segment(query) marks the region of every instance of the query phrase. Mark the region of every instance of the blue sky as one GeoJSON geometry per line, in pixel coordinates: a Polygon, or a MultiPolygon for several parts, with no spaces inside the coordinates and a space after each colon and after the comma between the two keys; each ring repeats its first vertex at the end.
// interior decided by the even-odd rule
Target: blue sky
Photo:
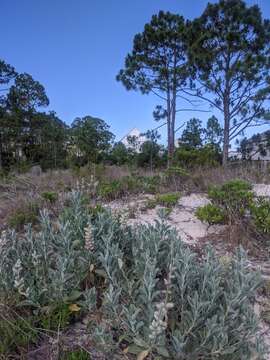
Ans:
{"type": "MultiPolygon", "coordinates": [[[[131,50],[133,38],[136,33],[142,31],[144,24],[149,21],[152,15],[160,10],[166,10],[178,13],[187,18],[198,17],[208,2],[204,0],[1,0],[1,38],[0,57],[14,66],[18,72],[27,72],[44,85],[50,100],[50,109],[55,111],[61,119],[70,124],[75,117],[89,115],[99,117],[105,120],[119,139],[132,128],[136,126],[142,131],[156,127],[158,124],[153,120],[152,113],[155,106],[158,102],[157,98],[134,92],[127,92],[123,86],[115,80],[116,74],[123,65],[126,54],[131,50]]],[[[270,16],[270,0],[248,0],[247,4],[258,4],[262,9],[264,16],[270,16]]],[[[178,120],[178,124],[195,116],[205,119],[212,114],[180,113],[178,120]]]]}

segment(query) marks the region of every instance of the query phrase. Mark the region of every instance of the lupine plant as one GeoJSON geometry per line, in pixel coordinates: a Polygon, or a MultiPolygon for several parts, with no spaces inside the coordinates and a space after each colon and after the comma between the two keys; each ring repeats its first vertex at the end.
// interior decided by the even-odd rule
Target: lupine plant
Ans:
{"type": "Polygon", "coordinates": [[[253,303],[256,292],[261,283],[259,274],[249,271],[246,265],[244,252],[240,250],[235,256],[228,259],[217,258],[212,249],[206,249],[204,256],[200,258],[184,244],[180,240],[175,229],[168,227],[164,213],[160,213],[160,220],[154,225],[139,225],[132,228],[122,223],[119,218],[107,211],[103,211],[93,217],[85,205],[81,192],[73,192],[70,197],[69,205],[57,221],[50,219],[47,212],[41,213],[41,229],[37,232],[28,227],[24,235],[18,235],[13,230],[2,234],[0,249],[0,279],[1,295],[12,294],[20,307],[29,307],[37,313],[54,302],[71,304],[70,311],[98,312],[102,317],[92,317],[88,328],[93,344],[112,357],[120,352],[135,354],[141,359],[175,359],[184,360],[219,359],[223,360],[264,359],[264,345],[258,335],[258,322],[253,309],[253,303]]]}

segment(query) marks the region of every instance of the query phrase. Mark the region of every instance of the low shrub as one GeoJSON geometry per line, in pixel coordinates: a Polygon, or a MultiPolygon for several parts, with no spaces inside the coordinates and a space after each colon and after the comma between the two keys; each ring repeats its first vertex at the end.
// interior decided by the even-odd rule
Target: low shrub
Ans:
{"type": "Polygon", "coordinates": [[[50,324],[42,322],[42,327],[53,326],[58,322],[63,309],[63,327],[69,320],[66,311],[76,312],[85,311],[92,312],[97,309],[102,316],[93,316],[87,327],[93,346],[100,349],[110,358],[115,358],[123,349],[126,354],[135,354],[140,358],[179,359],[179,354],[184,359],[207,359],[236,360],[258,358],[263,355],[263,345],[258,333],[258,324],[253,305],[256,289],[262,284],[259,275],[249,270],[245,260],[245,256],[241,250],[224,265],[210,248],[206,249],[204,257],[199,259],[197,254],[181,242],[175,230],[169,228],[163,217],[154,225],[138,225],[132,228],[122,223],[109,212],[101,212],[93,219],[83,202],[81,193],[73,192],[70,199],[70,207],[65,210],[56,223],[43,211],[40,221],[40,229],[37,234],[29,227],[24,235],[9,231],[2,234],[0,244],[0,288],[2,293],[10,295],[12,299],[16,299],[16,307],[41,317],[45,310],[59,303],[69,305],[56,311],[56,319],[50,324]]]}
{"type": "Polygon", "coordinates": [[[196,215],[202,222],[206,222],[210,225],[218,224],[222,224],[226,222],[226,215],[224,210],[217,206],[212,204],[208,204],[202,207],[201,207],[196,210],[196,215]]]}
{"type": "Polygon", "coordinates": [[[252,204],[254,200],[254,194],[252,191],[252,185],[247,182],[243,180],[236,179],[227,182],[220,186],[212,187],[208,192],[209,197],[214,205],[218,206],[224,211],[229,222],[233,222],[244,216],[249,209],[252,204]]]}
{"type": "Polygon", "coordinates": [[[220,153],[218,148],[209,144],[197,149],[195,148],[191,148],[182,146],[177,149],[175,153],[175,157],[174,161],[182,167],[187,168],[192,168],[200,166],[201,167],[215,167],[221,163],[221,158],[220,153]]]}
{"type": "Polygon", "coordinates": [[[31,223],[31,224],[35,224],[38,222],[39,210],[39,205],[36,203],[28,203],[28,204],[14,210],[8,218],[8,226],[17,230],[22,230],[24,226],[31,223]]]}
{"type": "Polygon", "coordinates": [[[161,180],[159,176],[137,176],[125,176],[117,180],[113,180],[109,182],[104,182],[99,184],[98,191],[98,195],[102,198],[109,201],[114,200],[121,197],[125,195],[141,193],[145,192],[146,193],[156,193],[160,185],[161,180]]]}
{"type": "Polygon", "coordinates": [[[55,192],[50,191],[46,191],[41,194],[41,197],[46,201],[52,204],[56,202],[58,199],[58,194],[55,192]]]}
{"type": "Polygon", "coordinates": [[[156,196],[156,203],[163,206],[168,207],[172,207],[176,205],[177,204],[180,197],[180,193],[174,192],[176,193],[172,193],[160,194],[156,196]]]}
{"type": "Polygon", "coordinates": [[[265,199],[260,199],[258,203],[253,204],[251,208],[251,213],[252,219],[257,230],[262,233],[266,234],[270,234],[270,201],[265,199]]]}
{"type": "Polygon", "coordinates": [[[106,183],[101,183],[98,189],[98,192],[99,196],[105,200],[109,200],[107,201],[113,200],[121,196],[122,194],[121,182],[118,180],[113,180],[113,181],[106,183]]]}

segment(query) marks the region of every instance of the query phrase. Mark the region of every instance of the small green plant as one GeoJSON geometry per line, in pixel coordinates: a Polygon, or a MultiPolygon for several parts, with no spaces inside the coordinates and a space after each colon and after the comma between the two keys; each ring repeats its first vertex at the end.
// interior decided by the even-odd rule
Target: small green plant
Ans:
{"type": "Polygon", "coordinates": [[[106,209],[100,204],[96,204],[95,206],[91,206],[89,209],[89,213],[92,218],[95,219],[98,215],[98,214],[106,211],[106,209]]]}
{"type": "Polygon", "coordinates": [[[196,210],[196,215],[200,220],[209,224],[210,225],[219,224],[223,224],[226,220],[226,216],[225,211],[221,208],[215,205],[211,204],[204,205],[206,206],[201,207],[196,210]]]}
{"type": "Polygon", "coordinates": [[[188,178],[190,175],[188,171],[181,167],[177,166],[171,166],[165,171],[165,175],[168,177],[174,176],[177,177],[184,178],[188,178]]]}
{"type": "Polygon", "coordinates": [[[180,197],[180,193],[176,192],[175,193],[171,193],[161,194],[156,196],[156,203],[163,206],[168,207],[172,207],[176,205],[177,204],[180,197]]]}
{"type": "Polygon", "coordinates": [[[1,303],[0,308],[0,357],[9,353],[18,351],[21,347],[22,348],[28,347],[29,343],[34,344],[38,337],[38,333],[35,328],[34,321],[34,317],[25,316],[23,317],[12,310],[11,307],[8,307],[1,303]]]}
{"type": "Polygon", "coordinates": [[[221,208],[225,213],[229,223],[233,223],[241,218],[246,214],[250,207],[253,203],[254,199],[254,194],[252,191],[252,185],[245,181],[237,179],[226,182],[220,186],[213,187],[209,190],[208,194],[213,204],[221,208]]]}
{"type": "Polygon", "coordinates": [[[270,232],[270,201],[265,199],[260,199],[258,203],[254,204],[251,208],[251,215],[254,223],[257,230],[262,233],[269,234],[270,232]]]}
{"type": "Polygon", "coordinates": [[[119,197],[122,193],[121,182],[118,180],[113,180],[113,181],[105,183],[101,183],[98,189],[98,193],[102,199],[110,201],[113,200],[119,197]]]}
{"type": "Polygon", "coordinates": [[[146,211],[148,209],[154,209],[157,205],[156,199],[148,199],[145,203],[144,209],[145,207],[146,211]]]}
{"type": "Polygon", "coordinates": [[[91,360],[91,357],[89,353],[84,350],[80,350],[75,350],[67,354],[62,356],[60,360],[91,360]]]}
{"type": "Polygon", "coordinates": [[[17,230],[21,230],[27,224],[36,224],[38,221],[39,209],[39,205],[36,203],[30,203],[20,208],[16,209],[9,217],[8,220],[8,226],[17,230]]]}
{"type": "Polygon", "coordinates": [[[53,304],[45,308],[45,310],[40,316],[40,320],[39,320],[42,328],[48,330],[54,330],[54,331],[63,329],[69,324],[72,317],[72,313],[69,308],[69,305],[64,303],[60,303],[57,305],[53,304]]]}
{"type": "Polygon", "coordinates": [[[56,202],[58,199],[58,194],[56,192],[46,191],[48,192],[43,192],[41,195],[44,200],[52,204],[56,202]]]}

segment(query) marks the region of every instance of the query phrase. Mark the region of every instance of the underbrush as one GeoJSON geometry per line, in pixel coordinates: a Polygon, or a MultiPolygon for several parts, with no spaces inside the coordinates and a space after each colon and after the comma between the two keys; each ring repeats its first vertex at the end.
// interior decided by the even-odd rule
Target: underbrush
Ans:
{"type": "MultiPolygon", "coordinates": [[[[38,338],[40,343],[43,333],[50,334],[55,331],[60,335],[62,329],[91,313],[86,333],[91,339],[91,345],[113,359],[125,354],[135,354],[140,359],[226,359],[234,360],[258,358],[263,360],[264,346],[258,334],[258,322],[252,306],[256,291],[261,284],[260,275],[249,270],[242,250],[225,262],[220,260],[211,248],[207,248],[201,258],[180,241],[175,230],[168,227],[163,212],[155,225],[139,225],[133,228],[121,223],[120,218],[103,209],[90,214],[81,192],[71,192],[69,203],[57,220],[51,219],[47,212],[42,212],[40,219],[40,228],[37,233],[29,226],[24,234],[9,230],[1,234],[0,247],[0,293],[2,308],[0,312],[1,351],[7,358],[11,350],[18,355],[38,338]],[[12,326],[13,313],[30,324],[29,330],[19,322],[12,326]],[[6,341],[8,336],[13,339],[13,347],[6,341]],[[21,341],[21,333],[27,334],[28,338],[21,341]]],[[[82,352],[78,358],[84,359],[86,354],[82,352]]],[[[77,359],[77,354],[66,359],[77,359]]],[[[60,359],[67,358],[60,354],[60,359]]]]}
{"type": "Polygon", "coordinates": [[[266,240],[270,239],[266,237],[270,232],[270,200],[263,198],[257,198],[252,190],[252,185],[245,181],[237,179],[226,182],[220,186],[216,186],[209,189],[208,196],[212,203],[197,209],[196,214],[199,219],[211,225],[216,224],[229,224],[228,232],[230,236],[232,230],[241,227],[241,232],[247,235],[250,230],[253,236],[253,240],[255,240],[257,232],[261,239],[264,235],[266,240]]]}

